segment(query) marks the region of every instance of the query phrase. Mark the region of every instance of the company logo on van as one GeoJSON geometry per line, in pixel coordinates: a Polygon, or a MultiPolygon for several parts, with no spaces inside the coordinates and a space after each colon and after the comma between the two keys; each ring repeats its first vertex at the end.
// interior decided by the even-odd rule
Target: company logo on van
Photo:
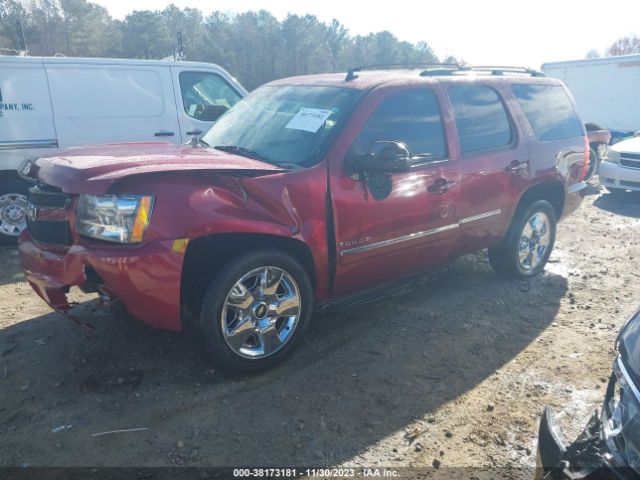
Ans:
{"type": "Polygon", "coordinates": [[[10,103],[4,102],[2,92],[0,89],[0,117],[3,117],[4,111],[34,111],[35,109],[32,103],[10,103]]]}

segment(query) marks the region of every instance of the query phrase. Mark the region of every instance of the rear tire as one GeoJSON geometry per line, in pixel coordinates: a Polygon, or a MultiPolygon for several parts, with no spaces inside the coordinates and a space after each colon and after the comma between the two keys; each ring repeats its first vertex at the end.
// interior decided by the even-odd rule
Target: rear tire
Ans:
{"type": "Polygon", "coordinates": [[[557,221],[555,211],[551,203],[545,200],[538,200],[526,206],[518,208],[511,225],[503,240],[497,246],[489,248],[489,261],[494,270],[499,274],[512,278],[528,278],[539,274],[544,268],[552,251],[555,242],[557,221]]]}
{"type": "Polygon", "coordinates": [[[27,196],[29,184],[19,179],[11,178],[0,182],[0,245],[16,245],[19,234],[26,228],[26,216],[27,196]]]}
{"type": "Polygon", "coordinates": [[[229,374],[253,374],[267,370],[282,362],[289,356],[308,328],[313,310],[313,291],[307,272],[293,257],[275,250],[260,250],[239,257],[224,265],[210,282],[203,299],[199,315],[194,319],[193,328],[196,341],[207,358],[220,370],[229,374]]]}

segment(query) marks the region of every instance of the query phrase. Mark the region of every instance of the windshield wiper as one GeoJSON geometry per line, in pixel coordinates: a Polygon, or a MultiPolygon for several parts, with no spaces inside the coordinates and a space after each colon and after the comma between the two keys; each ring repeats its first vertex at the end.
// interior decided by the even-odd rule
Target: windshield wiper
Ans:
{"type": "Polygon", "coordinates": [[[267,162],[272,163],[269,159],[254,151],[243,147],[228,145],[216,145],[214,148],[222,151],[231,153],[249,158],[255,159],[267,162]]]}

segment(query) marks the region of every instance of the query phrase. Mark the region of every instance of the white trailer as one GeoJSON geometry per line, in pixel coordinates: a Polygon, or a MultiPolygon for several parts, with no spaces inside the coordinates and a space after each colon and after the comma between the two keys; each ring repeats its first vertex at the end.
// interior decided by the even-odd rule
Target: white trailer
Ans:
{"type": "Polygon", "coordinates": [[[582,60],[544,63],[541,68],[543,73],[547,76],[562,80],[567,86],[574,96],[580,112],[585,121],[595,123],[606,129],[625,131],[640,131],[640,55],[627,55],[621,56],[582,60]]]}

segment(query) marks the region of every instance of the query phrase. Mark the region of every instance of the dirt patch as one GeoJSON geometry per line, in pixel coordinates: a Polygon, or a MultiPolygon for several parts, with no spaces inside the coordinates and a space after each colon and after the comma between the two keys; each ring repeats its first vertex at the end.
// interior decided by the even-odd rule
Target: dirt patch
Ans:
{"type": "Polygon", "coordinates": [[[637,305],[636,291],[640,273],[640,199],[633,195],[621,200],[606,194],[589,196],[579,211],[559,226],[557,247],[545,274],[528,282],[500,280],[490,269],[485,253],[464,257],[417,284],[409,293],[336,315],[317,317],[306,339],[289,362],[259,377],[235,379],[222,376],[198,357],[185,336],[150,329],[127,316],[119,307],[98,308],[95,302],[82,296],[78,314],[97,328],[91,336],[51,311],[21,278],[15,249],[0,249],[0,309],[0,465],[64,466],[191,465],[338,465],[472,467],[495,469],[498,477],[531,478],[522,468],[534,467],[537,425],[545,403],[555,407],[567,436],[575,435],[601,401],[614,355],[613,342],[620,326],[637,305]],[[91,434],[112,430],[142,428],[149,429],[94,438],[91,434]]]}

